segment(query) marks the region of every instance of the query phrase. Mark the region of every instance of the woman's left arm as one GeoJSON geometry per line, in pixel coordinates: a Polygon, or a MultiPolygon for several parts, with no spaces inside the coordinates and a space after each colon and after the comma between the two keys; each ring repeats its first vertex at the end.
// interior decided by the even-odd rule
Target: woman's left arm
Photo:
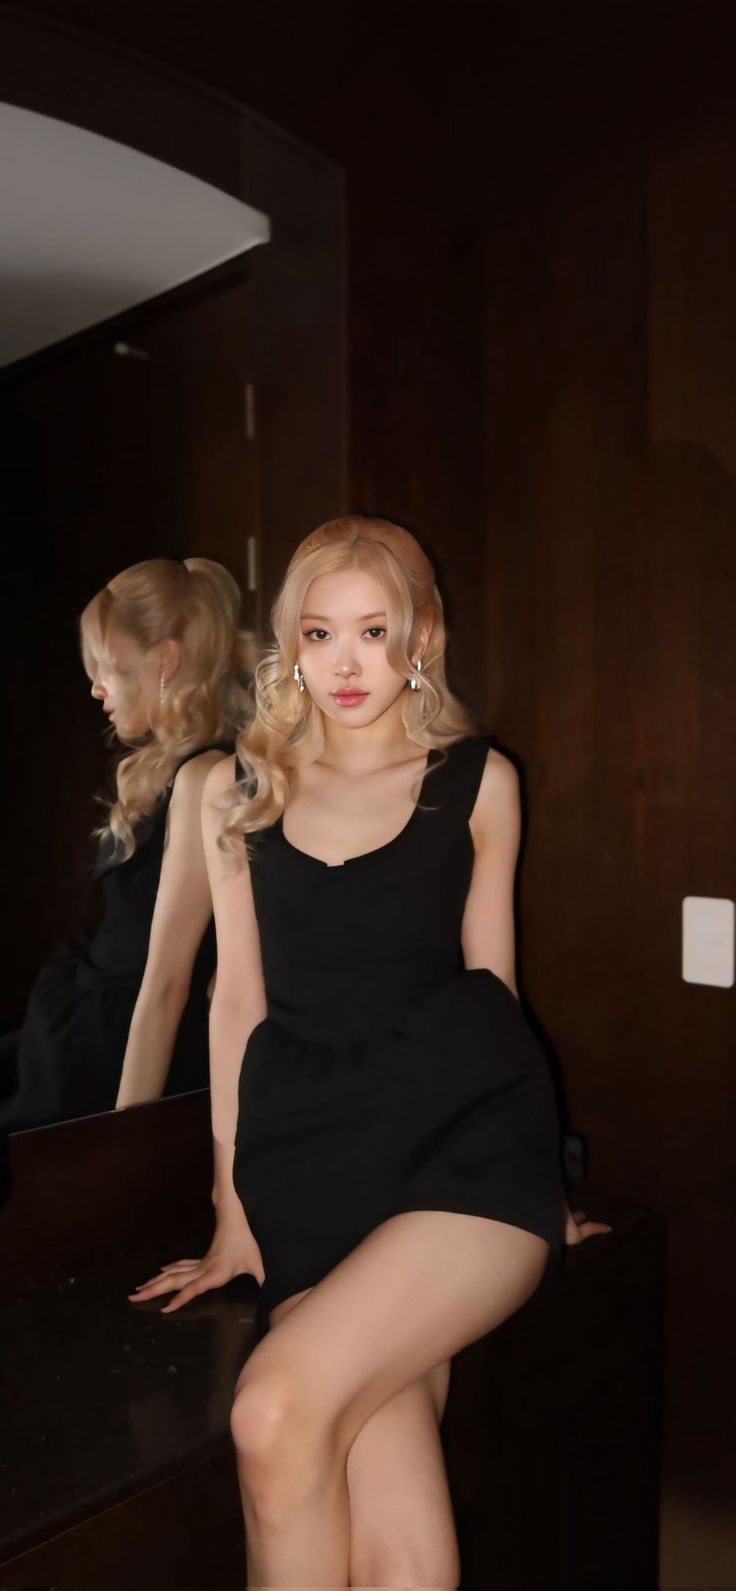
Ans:
{"type": "Polygon", "coordinates": [[[131,1020],[116,1103],[116,1109],[161,1097],[165,1086],[180,1020],[187,1001],[194,961],[212,911],[201,829],[201,805],[204,782],[210,769],[224,753],[212,751],[191,759],[177,773],[169,806],[163,859],[152,922],[145,970],[131,1020]]]}
{"type": "Polygon", "coordinates": [[[521,813],[518,774],[512,762],[500,752],[490,748],[470,822],[475,855],[471,882],[465,906],[462,929],[462,947],[466,969],[486,967],[504,981],[518,1000],[515,970],[514,883],[521,833],[521,813]]]}
{"type": "MultiPolygon", "coordinates": [[[[490,748],[470,824],[475,852],[474,867],[463,918],[462,945],[466,969],[486,967],[504,981],[517,999],[514,911],[514,884],[521,834],[521,810],[519,780],[514,764],[500,752],[490,748]]],[[[565,1198],[565,1242],[575,1244],[596,1233],[611,1230],[605,1223],[588,1222],[582,1212],[575,1213],[580,1219],[576,1221],[565,1198]]]]}

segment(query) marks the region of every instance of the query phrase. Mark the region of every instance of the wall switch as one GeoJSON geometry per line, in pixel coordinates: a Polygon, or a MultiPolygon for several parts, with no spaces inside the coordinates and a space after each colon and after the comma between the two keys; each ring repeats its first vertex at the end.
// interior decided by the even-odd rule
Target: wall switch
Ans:
{"type": "Polygon", "coordinates": [[[682,922],[682,977],[686,982],[725,987],[734,986],[734,950],[736,907],[733,900],[709,897],[685,897],[683,901],[682,922]]]}

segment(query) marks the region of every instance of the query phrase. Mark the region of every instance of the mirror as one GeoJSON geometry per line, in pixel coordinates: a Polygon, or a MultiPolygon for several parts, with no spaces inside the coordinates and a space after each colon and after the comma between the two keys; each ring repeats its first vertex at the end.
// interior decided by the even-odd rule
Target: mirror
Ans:
{"type": "MultiPolygon", "coordinates": [[[[109,653],[86,675],[80,648],[79,616],[116,575],[143,561],[168,559],[170,579],[206,581],[202,560],[223,568],[241,594],[238,628],[253,633],[260,627],[251,250],[268,244],[269,220],[263,213],[168,165],[64,122],[3,104],[0,127],[8,202],[0,252],[0,357],[3,367],[3,515],[14,554],[13,596],[6,615],[9,660],[5,720],[14,781],[23,795],[13,819],[6,880],[10,932],[0,1019],[0,1122],[11,1131],[113,1108],[146,962],[172,783],[192,744],[170,759],[163,790],[136,830],[134,850],[126,857],[93,839],[115,794],[115,765],[142,737],[122,745],[109,726],[109,653]],[[16,1076],[28,1058],[27,1088],[16,1076]]],[[[195,950],[169,1062],[145,1098],[207,1085],[207,992],[214,970],[214,932],[210,921],[195,950]]],[[[210,745],[209,761],[225,754],[233,737],[216,715],[198,726],[195,750],[210,745]]],[[[182,659],[173,658],[174,673],[161,681],[161,708],[182,672],[182,659]]],[[[155,718],[158,682],[145,678],[155,718]]],[[[169,723],[167,749],[176,751],[176,736],[169,723]]],[[[248,685],[241,645],[240,685],[248,685]]],[[[147,1035],[156,1035],[149,1009],[147,1035]]]]}

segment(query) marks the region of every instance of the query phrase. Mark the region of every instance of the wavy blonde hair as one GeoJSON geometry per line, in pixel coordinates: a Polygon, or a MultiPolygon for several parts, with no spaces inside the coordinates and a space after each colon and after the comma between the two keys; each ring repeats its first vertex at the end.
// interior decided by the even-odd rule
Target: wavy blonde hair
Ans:
{"type": "Polygon", "coordinates": [[[116,797],[110,805],[106,822],[94,832],[103,840],[112,838],[116,862],[128,859],[136,849],[135,825],[153,812],[185,756],[215,740],[234,740],[253,714],[252,678],[258,656],[253,635],[239,627],[241,596],[238,584],[223,565],[203,557],[184,560],[150,559],[122,571],[91,599],[80,618],[81,649],[88,673],[93,674],[92,661],[104,655],[111,632],[122,631],[146,650],[169,637],[181,645],[181,661],[161,703],[156,703],[151,715],[151,728],[143,743],[128,741],[135,749],[116,768],[116,797]]]}
{"type": "Polygon", "coordinates": [[[366,570],[378,580],[385,597],[387,617],[386,657],[390,665],[408,681],[414,672],[413,656],[423,623],[429,629],[419,691],[406,690],[401,717],[408,738],[421,748],[440,748],[477,731],[469,712],[447,685],[445,673],[446,634],[442,601],[430,561],[411,532],[388,520],[354,515],[325,522],[303,540],[292,555],[272,610],[271,622],[276,644],[265,648],[255,670],[255,713],[238,737],[235,750],[246,774],[230,792],[218,842],[222,849],[238,851],[246,834],[271,826],[283,814],[288,794],[288,769],[315,761],[324,747],[323,714],[307,692],[299,692],[293,676],[301,639],[300,620],[307,589],[318,576],[351,569],[366,570]]]}

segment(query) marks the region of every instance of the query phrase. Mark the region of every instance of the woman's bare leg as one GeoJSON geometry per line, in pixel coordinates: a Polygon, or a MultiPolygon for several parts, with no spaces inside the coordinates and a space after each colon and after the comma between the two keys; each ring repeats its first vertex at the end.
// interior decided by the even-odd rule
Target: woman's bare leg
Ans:
{"type": "Polygon", "coordinates": [[[243,1369],[232,1415],[247,1530],[249,1586],[346,1587],[350,1568],[350,1521],[346,1458],[362,1426],[391,1398],[513,1314],[535,1290],[542,1277],[549,1250],[545,1240],[518,1227],[482,1217],[424,1210],[395,1215],[375,1229],[260,1341],[243,1369]]]}
{"type": "MultiPolygon", "coordinates": [[[[434,1371],[429,1372],[390,1398],[365,1422],[348,1453],[347,1472],[350,1513],[350,1585],[355,1588],[392,1587],[430,1588],[434,1591],[456,1591],[460,1577],[459,1550],[440,1436],[436,1394],[433,1385],[434,1371]]],[[[437,1367],[449,1385],[449,1362],[437,1367]]]]}
{"type": "MultiPolygon", "coordinates": [[[[393,1396],[366,1421],[354,1440],[347,1456],[347,1477],[350,1523],[350,1586],[355,1588],[404,1587],[436,1587],[453,1591],[460,1579],[459,1552],[439,1430],[449,1390],[450,1362],[445,1361],[393,1396]]],[[[312,1290],[308,1289],[280,1303],[269,1315],[273,1327],[312,1290]]]]}

